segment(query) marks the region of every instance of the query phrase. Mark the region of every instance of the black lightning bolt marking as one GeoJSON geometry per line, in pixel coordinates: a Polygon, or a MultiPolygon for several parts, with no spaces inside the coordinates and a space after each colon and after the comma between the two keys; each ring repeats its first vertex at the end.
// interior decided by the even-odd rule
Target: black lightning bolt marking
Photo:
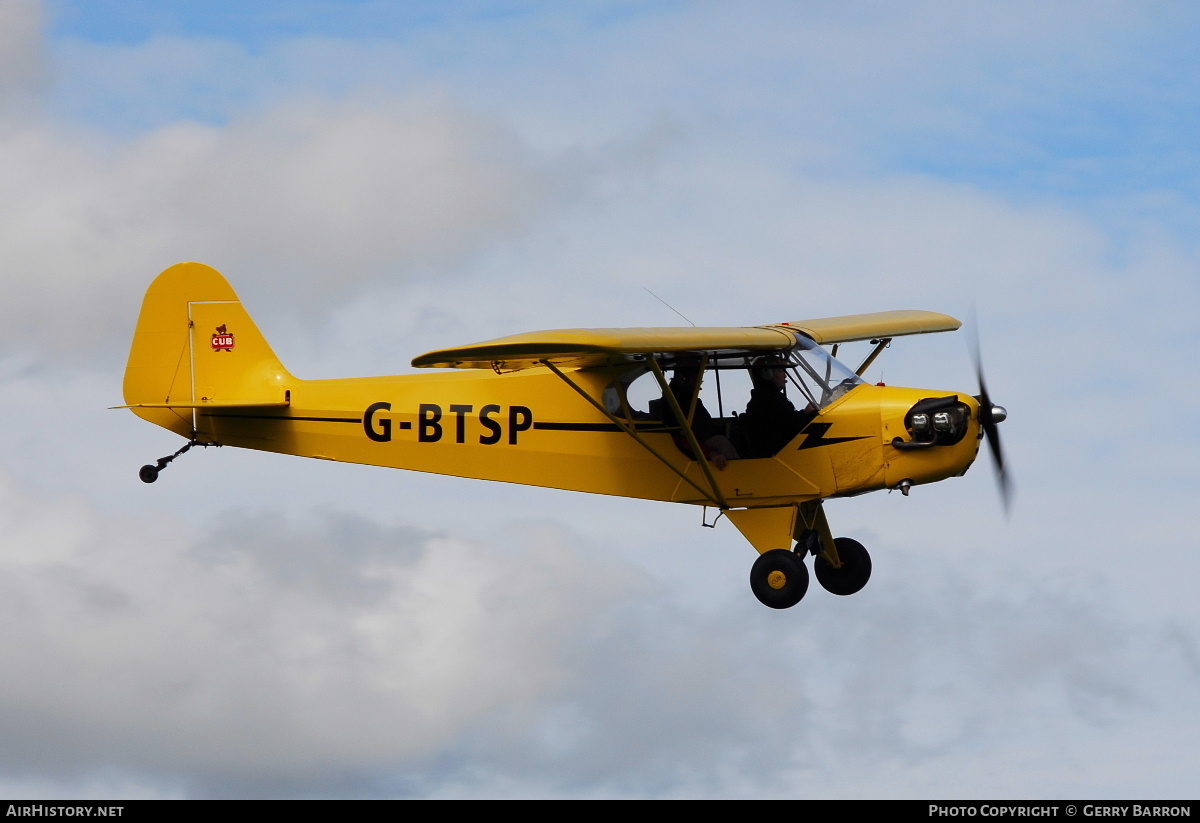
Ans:
{"type": "Polygon", "coordinates": [[[832,424],[828,423],[812,423],[803,430],[806,435],[804,442],[797,449],[802,450],[862,439],[867,439],[868,436],[840,437],[827,438],[824,436],[832,424]]]}

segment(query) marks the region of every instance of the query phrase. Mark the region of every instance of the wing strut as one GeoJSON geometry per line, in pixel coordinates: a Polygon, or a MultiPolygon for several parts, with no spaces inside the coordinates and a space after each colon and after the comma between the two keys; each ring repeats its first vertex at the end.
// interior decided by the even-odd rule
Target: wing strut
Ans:
{"type": "Polygon", "coordinates": [[[893,338],[886,337],[871,341],[875,344],[874,348],[854,373],[861,378],[882,351],[890,345],[893,338]]]}
{"type": "Polygon", "coordinates": [[[649,452],[657,459],[691,486],[715,506],[721,509],[728,508],[720,494],[707,491],[690,478],[650,444],[630,425],[616,417],[567,376],[549,360],[542,360],[543,364],[587,401],[649,452]]]}
{"type": "MultiPolygon", "coordinates": [[[[712,492],[711,497],[717,501],[720,508],[724,510],[729,508],[717,485],[708,462],[691,427],[691,415],[684,415],[674,394],[670,389],[666,381],[660,366],[655,358],[651,357],[649,363],[662,390],[664,395],[676,417],[676,421],[681,421],[681,428],[707,480],[712,492]]],[[[694,396],[691,403],[691,411],[695,411],[696,403],[696,397],[694,396]]],[[[707,363],[707,356],[701,364],[701,374],[707,363]]],[[[697,396],[699,390],[697,385],[697,396]]]]}

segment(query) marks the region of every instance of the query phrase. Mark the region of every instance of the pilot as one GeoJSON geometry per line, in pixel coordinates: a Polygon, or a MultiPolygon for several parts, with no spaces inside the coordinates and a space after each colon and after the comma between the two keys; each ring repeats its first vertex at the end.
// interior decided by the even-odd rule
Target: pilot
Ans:
{"type": "MultiPolygon", "coordinates": [[[[682,355],[677,362],[669,387],[680,408],[686,415],[690,406],[694,403],[691,428],[707,459],[720,470],[725,470],[729,461],[740,457],[736,448],[707,410],[698,396],[699,384],[703,378],[699,357],[682,355]]],[[[677,424],[669,403],[665,397],[658,402],[663,422],[668,426],[677,424]]],[[[673,436],[677,447],[690,458],[695,459],[689,442],[685,435],[680,433],[673,436]]]]}
{"type": "Polygon", "coordinates": [[[750,370],[753,389],[744,413],[738,419],[739,427],[746,440],[748,456],[757,458],[774,456],[816,417],[817,409],[811,402],[800,412],[786,396],[787,377],[785,360],[777,355],[767,355],[754,360],[750,370]]]}

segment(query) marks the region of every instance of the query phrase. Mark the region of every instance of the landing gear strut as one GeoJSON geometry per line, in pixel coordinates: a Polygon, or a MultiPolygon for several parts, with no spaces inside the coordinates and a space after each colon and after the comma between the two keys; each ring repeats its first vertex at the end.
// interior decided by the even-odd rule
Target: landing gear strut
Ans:
{"type": "Polygon", "coordinates": [[[156,465],[143,465],[139,471],[139,477],[143,483],[154,483],[158,478],[160,472],[170,463],[196,445],[207,447],[216,444],[201,442],[193,437],[188,443],[171,455],[160,458],[156,461],[156,465]]]}

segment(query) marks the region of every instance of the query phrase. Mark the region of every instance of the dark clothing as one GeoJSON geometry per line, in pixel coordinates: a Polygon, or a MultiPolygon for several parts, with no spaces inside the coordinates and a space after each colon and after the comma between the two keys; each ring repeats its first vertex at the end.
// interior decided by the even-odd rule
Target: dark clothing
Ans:
{"type": "MultiPolygon", "coordinates": [[[[714,435],[723,433],[701,401],[697,397],[692,417],[691,429],[698,441],[702,443],[714,435]]],[[[664,400],[662,406],[664,423],[669,426],[679,425],[670,407],[669,403],[664,400]]],[[[689,398],[684,398],[679,404],[686,415],[689,398]]]]}
{"type": "Polygon", "coordinates": [[[817,416],[815,411],[799,411],[779,388],[760,384],[753,389],[745,411],[737,420],[748,445],[747,457],[756,458],[774,456],[817,416]]]}
{"type": "MultiPolygon", "coordinates": [[[[708,439],[723,432],[698,397],[695,397],[691,428],[694,436],[709,457],[709,450],[704,444],[708,439]]],[[[697,370],[678,370],[668,386],[685,416],[691,403],[692,404],[696,381],[700,376],[697,370]]],[[[682,424],[677,420],[666,397],[650,402],[651,411],[660,416],[665,426],[678,427],[682,424]]],[[[691,459],[695,458],[686,435],[679,431],[672,436],[676,446],[691,459]]]]}

